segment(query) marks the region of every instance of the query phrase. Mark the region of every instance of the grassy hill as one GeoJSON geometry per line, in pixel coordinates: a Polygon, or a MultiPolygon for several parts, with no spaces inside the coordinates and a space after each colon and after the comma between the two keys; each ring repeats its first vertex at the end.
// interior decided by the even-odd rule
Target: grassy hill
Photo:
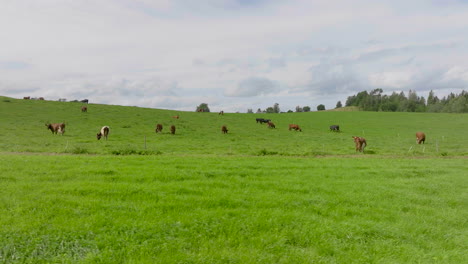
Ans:
{"type": "Polygon", "coordinates": [[[462,156],[468,154],[468,138],[460,135],[468,130],[468,114],[458,114],[351,112],[326,111],[320,112],[269,114],[251,114],[227,113],[221,116],[216,113],[201,113],[109,105],[89,104],[87,113],[80,112],[81,103],[28,100],[0,97],[1,122],[0,127],[0,149],[5,152],[36,152],[90,154],[162,154],[189,155],[273,155],[296,156],[337,155],[350,155],[355,153],[352,135],[366,137],[368,143],[367,154],[390,156],[424,155],[429,156],[462,156]],[[53,135],[45,126],[46,122],[66,122],[66,133],[62,136],[53,135]],[[108,141],[97,141],[95,135],[104,124],[110,126],[111,130],[108,141]],[[415,145],[415,135],[416,131],[425,131],[427,140],[425,145],[415,145]],[[272,119],[277,129],[271,129],[254,121],[259,117],[272,119]],[[289,123],[299,124],[304,132],[288,131],[289,123]],[[328,127],[333,124],[340,124],[341,133],[330,132],[328,127]],[[157,123],[164,124],[163,134],[156,134],[154,130],[157,123]],[[177,130],[175,136],[169,133],[169,125],[175,125],[177,130]],[[222,125],[226,125],[230,131],[224,136],[220,130],[222,125]],[[172,119],[173,115],[180,115],[180,119],[172,119]]]}
{"type": "Polygon", "coordinates": [[[81,113],[81,103],[21,100],[0,96],[0,263],[446,263],[464,263],[468,257],[466,220],[468,216],[467,202],[468,140],[464,134],[468,127],[468,114],[455,114],[347,112],[329,111],[302,113],[269,114],[199,113],[107,105],[89,104],[87,113],[81,113]],[[365,154],[355,153],[352,135],[365,136],[369,144],[365,154]],[[66,122],[66,133],[62,136],[53,134],[45,128],[45,122],[66,122]],[[109,141],[97,140],[96,134],[103,125],[111,126],[109,141]],[[275,130],[255,122],[256,117],[270,118],[277,125],[275,130]],[[424,131],[428,137],[425,145],[415,144],[415,131],[424,131]],[[288,131],[288,123],[300,124],[304,132],[288,131]],[[342,133],[330,132],[328,126],[339,123],[342,133]],[[156,122],[165,125],[161,135],[154,132],[156,122]],[[178,128],[175,135],[169,134],[168,127],[173,124],[178,128]],[[221,134],[221,125],[228,126],[229,134],[221,134]],[[177,113],[181,119],[172,119],[177,113]]]}

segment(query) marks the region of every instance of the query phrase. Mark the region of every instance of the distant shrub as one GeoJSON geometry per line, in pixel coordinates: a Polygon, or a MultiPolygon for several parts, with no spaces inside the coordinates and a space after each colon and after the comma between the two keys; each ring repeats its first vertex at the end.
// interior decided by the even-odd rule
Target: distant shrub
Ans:
{"type": "Polygon", "coordinates": [[[257,153],[260,156],[272,155],[276,155],[279,153],[274,151],[269,151],[265,149],[263,149],[261,150],[257,153]]]}
{"type": "Polygon", "coordinates": [[[159,155],[163,153],[159,151],[145,150],[126,149],[120,149],[118,150],[113,150],[112,149],[111,154],[116,155],[159,155]]]}
{"type": "Polygon", "coordinates": [[[12,102],[8,99],[3,99],[3,102],[12,102]]]}
{"type": "Polygon", "coordinates": [[[80,154],[89,154],[90,152],[89,153],[88,149],[81,147],[75,147],[72,149],[64,151],[66,152],[64,153],[80,154]]]}

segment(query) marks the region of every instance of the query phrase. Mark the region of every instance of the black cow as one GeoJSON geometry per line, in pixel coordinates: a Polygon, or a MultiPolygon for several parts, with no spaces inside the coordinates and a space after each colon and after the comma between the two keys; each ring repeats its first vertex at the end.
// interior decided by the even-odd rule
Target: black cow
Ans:
{"type": "Polygon", "coordinates": [[[89,100],[87,99],[83,99],[85,100],[81,100],[80,102],[88,104],[89,100]]]}
{"type": "Polygon", "coordinates": [[[331,125],[330,127],[330,131],[340,132],[339,125],[331,125]]]}

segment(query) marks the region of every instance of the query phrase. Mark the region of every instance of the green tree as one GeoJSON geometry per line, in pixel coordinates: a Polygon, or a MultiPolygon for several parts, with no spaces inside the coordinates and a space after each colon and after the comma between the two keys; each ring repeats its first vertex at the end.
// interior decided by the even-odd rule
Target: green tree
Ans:
{"type": "Polygon", "coordinates": [[[197,105],[196,111],[199,112],[210,112],[210,110],[208,106],[209,105],[205,103],[201,103],[198,107],[197,105]]]}
{"type": "Polygon", "coordinates": [[[280,111],[279,104],[277,103],[275,103],[273,107],[274,113],[280,113],[280,111]]]}
{"type": "Polygon", "coordinates": [[[310,112],[311,110],[310,106],[304,106],[303,109],[304,112],[310,112]]]}
{"type": "Polygon", "coordinates": [[[335,108],[338,109],[336,108],[341,108],[342,106],[342,105],[341,101],[338,101],[335,108]]]}
{"type": "Polygon", "coordinates": [[[325,107],[325,105],[321,104],[320,103],[317,107],[318,112],[319,111],[326,110],[325,107]]]}

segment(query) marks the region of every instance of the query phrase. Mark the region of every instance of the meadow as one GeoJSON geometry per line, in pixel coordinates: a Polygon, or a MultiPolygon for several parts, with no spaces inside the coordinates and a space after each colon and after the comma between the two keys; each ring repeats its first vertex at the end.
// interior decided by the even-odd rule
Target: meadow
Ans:
{"type": "Polygon", "coordinates": [[[458,114],[339,112],[332,111],[303,113],[268,114],[201,113],[93,104],[88,105],[88,113],[80,113],[80,103],[18,100],[0,96],[1,123],[0,127],[0,262],[5,263],[461,263],[467,260],[467,172],[468,140],[460,134],[468,128],[468,115],[458,114]],[[45,122],[63,122],[67,124],[65,136],[54,135],[45,129],[45,122]],[[365,136],[369,144],[365,153],[355,153],[351,135],[365,136]],[[110,125],[109,141],[96,140],[96,134],[102,125],[110,125]],[[270,118],[277,125],[275,130],[255,122],[256,117],[270,118]],[[414,133],[420,130],[427,134],[426,145],[416,145],[414,133]],[[304,132],[288,131],[288,123],[300,124],[304,132]],[[156,122],[165,125],[162,135],[154,132],[156,122]],[[329,132],[328,125],[339,124],[342,132],[329,132]],[[168,127],[173,124],[178,128],[175,135],[168,134],[168,127]],[[230,133],[223,135],[220,128],[226,124],[230,133]],[[178,113],[181,119],[172,119],[178,113]]]}

